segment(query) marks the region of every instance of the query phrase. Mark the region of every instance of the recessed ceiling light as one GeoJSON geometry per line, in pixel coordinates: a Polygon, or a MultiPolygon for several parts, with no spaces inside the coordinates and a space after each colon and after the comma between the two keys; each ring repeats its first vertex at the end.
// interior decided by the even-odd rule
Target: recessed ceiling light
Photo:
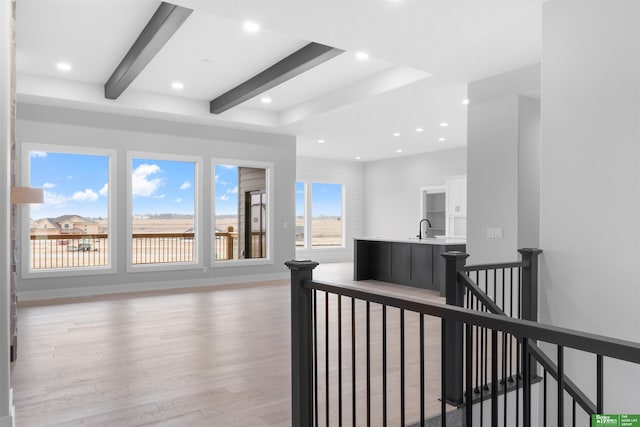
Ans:
{"type": "Polygon", "coordinates": [[[360,160],[362,158],[360,156],[356,156],[355,158],[356,160],[360,160]]]}
{"type": "Polygon", "coordinates": [[[321,144],[325,143],[325,140],[321,139],[320,139],[316,141],[318,142],[317,143],[321,144]]]}
{"type": "Polygon", "coordinates": [[[360,51],[355,54],[356,59],[361,60],[359,61],[364,61],[369,59],[369,54],[363,51],[360,51]]]}
{"type": "Polygon", "coordinates": [[[171,85],[172,89],[177,90],[181,90],[184,88],[184,84],[183,83],[178,81],[175,81],[171,83],[171,85]]]}
{"type": "Polygon", "coordinates": [[[441,125],[439,126],[443,127],[447,127],[449,124],[447,122],[443,122],[439,124],[441,125]]]}
{"type": "Polygon", "coordinates": [[[400,133],[396,132],[392,134],[394,135],[392,136],[396,137],[400,136],[400,133]]]}
{"type": "Polygon", "coordinates": [[[401,149],[397,149],[396,151],[397,153],[401,153],[404,151],[401,149]]]}
{"type": "Polygon", "coordinates": [[[440,142],[443,142],[447,140],[445,139],[447,138],[442,137],[438,138],[439,143],[440,142]]]}
{"type": "Polygon", "coordinates": [[[260,24],[254,21],[245,21],[243,24],[243,28],[245,32],[250,33],[254,33],[259,32],[261,28],[260,24]]]}
{"type": "Polygon", "coordinates": [[[470,101],[468,100],[470,99],[464,99],[462,102],[463,105],[468,105],[470,101]]]}
{"type": "Polygon", "coordinates": [[[422,128],[416,128],[416,132],[422,132],[425,130],[422,128]]]}
{"type": "Polygon", "coordinates": [[[70,64],[66,62],[59,62],[56,64],[56,68],[60,71],[67,72],[71,70],[72,69],[71,64],[70,64]]]}
{"type": "Polygon", "coordinates": [[[269,97],[264,97],[260,99],[263,104],[270,104],[272,101],[273,100],[269,97]]]}

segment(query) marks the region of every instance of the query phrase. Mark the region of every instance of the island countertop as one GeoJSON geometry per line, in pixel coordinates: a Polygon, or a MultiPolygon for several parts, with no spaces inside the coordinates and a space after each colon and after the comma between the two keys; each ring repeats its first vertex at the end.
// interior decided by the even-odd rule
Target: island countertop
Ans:
{"type": "Polygon", "coordinates": [[[414,238],[394,238],[372,237],[358,237],[353,239],[356,241],[360,240],[365,241],[377,241],[384,242],[407,243],[415,244],[438,245],[442,246],[457,245],[466,245],[466,239],[460,238],[447,237],[437,238],[424,238],[420,239],[416,237],[414,238]]]}
{"type": "Polygon", "coordinates": [[[378,280],[426,289],[438,291],[441,296],[445,296],[445,260],[441,254],[450,251],[466,251],[466,239],[444,238],[422,238],[393,239],[377,237],[354,238],[354,280],[378,280]]]}

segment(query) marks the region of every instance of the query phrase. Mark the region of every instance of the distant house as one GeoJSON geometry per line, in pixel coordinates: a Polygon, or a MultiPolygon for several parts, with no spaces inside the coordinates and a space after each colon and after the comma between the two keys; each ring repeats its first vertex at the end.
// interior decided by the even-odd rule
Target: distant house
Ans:
{"type": "Polygon", "coordinates": [[[32,222],[31,227],[31,233],[39,235],[54,235],[77,234],[98,234],[100,231],[100,225],[95,221],[76,215],[64,215],[56,218],[43,218],[32,222]]]}

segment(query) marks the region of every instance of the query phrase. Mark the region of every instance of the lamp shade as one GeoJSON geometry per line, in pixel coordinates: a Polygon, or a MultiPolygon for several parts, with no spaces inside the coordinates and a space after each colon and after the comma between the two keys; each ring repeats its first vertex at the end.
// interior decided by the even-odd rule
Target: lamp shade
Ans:
{"type": "Polygon", "coordinates": [[[24,187],[11,187],[11,203],[16,204],[28,204],[43,203],[44,199],[44,192],[42,188],[24,187]]]}

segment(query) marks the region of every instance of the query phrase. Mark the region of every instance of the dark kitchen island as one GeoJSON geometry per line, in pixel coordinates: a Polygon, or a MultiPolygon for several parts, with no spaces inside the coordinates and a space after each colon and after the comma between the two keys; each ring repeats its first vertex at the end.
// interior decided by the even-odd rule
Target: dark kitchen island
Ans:
{"type": "Polygon", "coordinates": [[[356,238],[354,242],[354,280],[378,280],[426,289],[439,291],[441,296],[445,296],[445,260],[441,255],[448,251],[466,251],[466,242],[462,239],[439,238],[407,239],[356,238]]]}

